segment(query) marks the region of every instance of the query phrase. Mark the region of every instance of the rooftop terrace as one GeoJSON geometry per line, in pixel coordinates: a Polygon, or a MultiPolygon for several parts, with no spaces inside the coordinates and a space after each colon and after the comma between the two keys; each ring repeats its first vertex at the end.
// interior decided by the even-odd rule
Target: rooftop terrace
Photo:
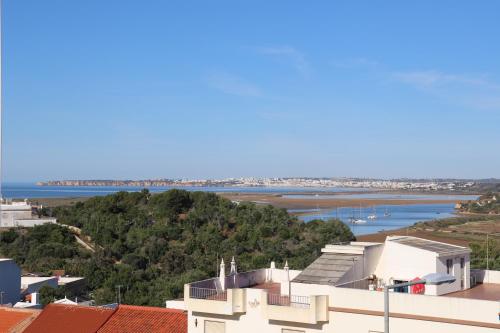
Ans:
{"type": "Polygon", "coordinates": [[[469,289],[448,294],[443,296],[450,297],[462,298],[482,300],[496,301],[500,301],[500,284],[494,283],[483,283],[485,284],[480,284],[469,289]]]}

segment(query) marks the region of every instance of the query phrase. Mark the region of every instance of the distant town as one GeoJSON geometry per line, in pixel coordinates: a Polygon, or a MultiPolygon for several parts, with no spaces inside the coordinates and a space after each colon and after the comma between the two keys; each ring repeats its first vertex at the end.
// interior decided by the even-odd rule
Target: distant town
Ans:
{"type": "Polygon", "coordinates": [[[182,186],[191,186],[208,187],[212,186],[221,187],[321,187],[368,188],[394,190],[431,190],[435,191],[444,190],[452,191],[457,190],[465,190],[474,188],[479,183],[488,183],[498,181],[496,180],[483,180],[437,179],[379,179],[357,178],[317,178],[301,177],[279,178],[252,178],[205,179],[161,179],[139,180],[63,180],[40,182],[37,183],[38,186],[120,186],[143,187],[182,186]]]}

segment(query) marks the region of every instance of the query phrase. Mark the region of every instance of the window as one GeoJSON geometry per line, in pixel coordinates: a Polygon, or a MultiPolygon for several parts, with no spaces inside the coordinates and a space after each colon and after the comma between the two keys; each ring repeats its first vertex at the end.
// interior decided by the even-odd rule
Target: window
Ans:
{"type": "Polygon", "coordinates": [[[225,333],[225,323],[223,322],[213,321],[205,320],[204,325],[204,333],[225,333]]]}
{"type": "Polygon", "coordinates": [[[460,258],[460,268],[463,269],[464,269],[465,265],[465,258],[460,258]]]}
{"type": "MultiPolygon", "coordinates": [[[[403,287],[394,288],[394,292],[405,293],[409,293],[409,287],[407,286],[403,287]]],[[[401,280],[394,280],[394,284],[401,284],[406,283],[409,281],[401,280]]]]}
{"type": "Polygon", "coordinates": [[[452,274],[453,265],[453,261],[452,259],[448,259],[447,258],[446,263],[447,274],[452,274]]]}

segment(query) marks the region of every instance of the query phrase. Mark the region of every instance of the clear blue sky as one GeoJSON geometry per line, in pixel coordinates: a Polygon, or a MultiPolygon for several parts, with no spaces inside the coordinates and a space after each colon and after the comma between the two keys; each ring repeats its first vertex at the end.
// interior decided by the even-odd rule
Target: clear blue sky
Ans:
{"type": "Polygon", "coordinates": [[[500,177],[500,1],[244,1],[4,0],[3,16],[4,150],[4,180],[23,181],[54,179],[135,179],[165,177],[206,178],[253,176],[470,177],[500,177]]]}

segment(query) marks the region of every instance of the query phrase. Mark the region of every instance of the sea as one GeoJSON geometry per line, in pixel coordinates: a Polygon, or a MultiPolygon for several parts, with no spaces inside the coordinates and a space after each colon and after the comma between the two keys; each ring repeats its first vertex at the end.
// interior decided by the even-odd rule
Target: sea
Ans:
{"type": "MultiPolygon", "coordinates": [[[[301,210],[288,210],[292,212],[308,213],[298,217],[307,223],[314,219],[324,219],[338,218],[349,226],[355,235],[371,234],[383,231],[405,228],[419,222],[451,217],[455,215],[454,204],[444,204],[436,203],[397,205],[377,205],[369,208],[347,207],[316,210],[317,209],[301,210]],[[367,220],[365,224],[354,224],[348,223],[352,217],[367,220]],[[366,217],[373,213],[377,218],[371,221],[366,217]]],[[[462,196],[454,195],[407,194],[373,193],[373,189],[346,188],[280,187],[249,187],[183,186],[179,187],[170,186],[166,187],[153,187],[147,188],[154,193],[162,192],[175,188],[184,189],[190,191],[227,192],[260,193],[288,193],[284,196],[291,198],[314,199],[336,198],[341,199],[382,199],[391,200],[395,199],[416,200],[452,200],[461,201],[478,199],[473,195],[462,196]],[[318,193],[311,196],[311,192],[318,193]]],[[[110,186],[83,186],[38,186],[33,183],[3,183],[2,188],[2,197],[11,199],[64,198],[103,196],[122,191],[140,191],[144,187],[110,186]]]]}

